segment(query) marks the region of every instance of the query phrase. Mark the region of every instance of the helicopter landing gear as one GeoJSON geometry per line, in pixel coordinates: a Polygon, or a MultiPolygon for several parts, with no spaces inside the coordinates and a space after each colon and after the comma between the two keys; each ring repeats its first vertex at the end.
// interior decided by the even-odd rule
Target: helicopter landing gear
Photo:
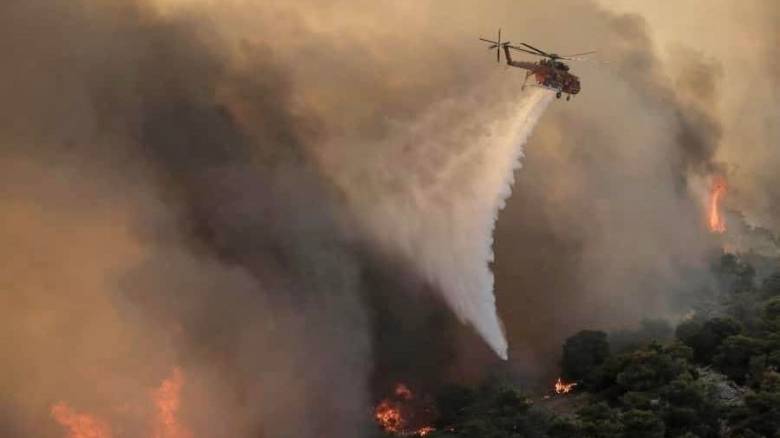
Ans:
{"type": "Polygon", "coordinates": [[[562,92],[560,91],[559,90],[556,94],[556,98],[560,99],[562,95],[562,92]]]}
{"type": "Polygon", "coordinates": [[[530,71],[528,71],[525,76],[523,83],[521,87],[521,91],[522,91],[526,88],[526,84],[528,79],[532,72],[530,71]]]}

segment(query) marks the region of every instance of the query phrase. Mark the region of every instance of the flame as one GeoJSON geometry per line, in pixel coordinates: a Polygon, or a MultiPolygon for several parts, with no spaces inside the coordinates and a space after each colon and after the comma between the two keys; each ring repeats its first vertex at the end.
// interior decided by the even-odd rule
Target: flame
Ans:
{"type": "Polygon", "coordinates": [[[578,383],[566,383],[559,377],[555,383],[554,388],[556,394],[566,394],[572,391],[577,384],[578,383]]]}
{"type": "MultiPolygon", "coordinates": [[[[156,409],[155,421],[153,425],[153,438],[193,438],[192,433],[179,422],[178,415],[181,404],[180,394],[184,383],[184,376],[178,367],[173,369],[171,376],[163,381],[158,388],[152,392],[152,399],[156,409]]],[[[111,429],[107,423],[90,415],[76,412],[63,402],[59,402],[51,407],[51,416],[61,425],[69,430],[67,438],[112,438],[111,429]]]]}
{"type": "Polygon", "coordinates": [[[399,436],[408,437],[416,436],[424,437],[437,429],[427,425],[419,426],[421,421],[420,414],[426,415],[430,415],[430,409],[426,410],[424,406],[425,400],[415,400],[414,394],[408,386],[400,382],[395,388],[394,395],[381,401],[377,406],[374,413],[374,417],[377,423],[383,431],[399,436]]]}
{"type": "Polygon", "coordinates": [[[389,400],[383,400],[377,407],[375,411],[375,418],[377,422],[384,431],[395,433],[401,432],[405,424],[405,422],[401,414],[399,406],[398,406],[389,400]]]}
{"type": "Polygon", "coordinates": [[[718,233],[724,233],[726,229],[725,221],[720,212],[720,203],[727,189],[726,183],[723,178],[718,177],[713,180],[713,184],[710,191],[708,203],[708,225],[711,232],[718,233]]]}
{"type": "Polygon", "coordinates": [[[436,430],[435,428],[429,426],[425,426],[417,430],[416,435],[423,437],[436,430]]]}
{"type": "Polygon", "coordinates": [[[181,403],[180,395],[184,382],[183,374],[179,368],[174,368],[171,376],[163,381],[160,386],[153,392],[152,396],[157,412],[154,438],[192,438],[192,433],[179,423],[178,417],[178,413],[181,403]]]}
{"type": "Polygon", "coordinates": [[[111,438],[112,434],[111,430],[107,423],[97,418],[87,414],[76,412],[63,402],[55,403],[51,408],[51,416],[61,425],[68,430],[67,438],[111,438]]]}

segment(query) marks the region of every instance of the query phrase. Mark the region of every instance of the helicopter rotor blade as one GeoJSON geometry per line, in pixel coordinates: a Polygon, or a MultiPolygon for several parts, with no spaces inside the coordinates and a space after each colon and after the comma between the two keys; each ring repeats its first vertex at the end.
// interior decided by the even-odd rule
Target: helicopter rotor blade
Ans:
{"type": "Polygon", "coordinates": [[[490,40],[482,38],[479,38],[479,40],[493,44],[497,44],[497,42],[495,41],[490,40]]]}
{"type": "Polygon", "coordinates": [[[578,53],[574,54],[564,55],[561,57],[565,59],[568,58],[573,58],[575,57],[588,55],[593,54],[598,52],[596,51],[590,51],[588,52],[578,53]]]}
{"type": "Polygon", "coordinates": [[[542,55],[538,53],[524,49],[520,47],[509,45],[508,47],[515,50],[520,51],[537,56],[543,57],[547,57],[546,55],[542,55]]]}
{"type": "Polygon", "coordinates": [[[523,45],[545,56],[549,56],[551,55],[545,52],[526,43],[520,43],[523,45]]]}
{"type": "Polygon", "coordinates": [[[501,49],[501,28],[499,28],[498,31],[498,37],[497,41],[498,41],[496,49],[496,55],[497,63],[500,63],[501,49]]]}

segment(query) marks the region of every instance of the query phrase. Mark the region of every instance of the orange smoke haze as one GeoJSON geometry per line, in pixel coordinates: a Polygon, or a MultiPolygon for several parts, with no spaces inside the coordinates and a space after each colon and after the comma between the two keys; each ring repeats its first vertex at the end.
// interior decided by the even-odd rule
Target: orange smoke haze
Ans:
{"type": "Polygon", "coordinates": [[[716,177],[713,181],[708,200],[708,226],[710,231],[716,233],[723,233],[726,231],[726,227],[724,219],[721,213],[721,205],[722,199],[726,192],[727,188],[725,180],[720,177],[716,177]]]}
{"type": "Polygon", "coordinates": [[[75,411],[62,401],[52,406],[51,411],[51,416],[68,431],[67,438],[112,438],[111,430],[107,423],[93,416],[75,411]]]}

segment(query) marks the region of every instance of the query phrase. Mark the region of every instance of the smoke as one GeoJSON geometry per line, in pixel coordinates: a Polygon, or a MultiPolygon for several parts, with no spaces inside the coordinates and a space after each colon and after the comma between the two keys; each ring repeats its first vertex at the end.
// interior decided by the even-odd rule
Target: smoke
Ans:
{"type": "Polygon", "coordinates": [[[182,422],[202,436],[361,436],[369,420],[362,412],[369,403],[370,339],[360,282],[360,266],[327,186],[305,160],[301,144],[309,122],[286,111],[290,97],[284,74],[252,55],[251,75],[232,59],[222,41],[197,34],[208,24],[194,17],[160,18],[140,4],[129,2],[106,7],[86,2],[13,2],[3,4],[4,42],[30,34],[23,58],[1,75],[11,103],[4,106],[12,123],[2,131],[4,236],[4,259],[13,260],[3,271],[4,331],[17,339],[4,350],[3,411],[19,413],[8,419],[9,436],[63,436],[47,413],[51,405],[64,400],[78,412],[90,412],[127,436],[148,436],[153,413],[148,394],[177,365],[184,376],[182,422]],[[56,17],[45,31],[28,33],[48,17],[56,17]],[[241,110],[263,114],[248,126],[241,110]]]}
{"type": "Polygon", "coordinates": [[[724,1],[704,12],[698,2],[680,2],[667,8],[648,2],[602,1],[610,10],[595,10],[577,2],[571,19],[560,22],[553,37],[565,45],[569,39],[583,39],[599,51],[599,58],[609,62],[596,68],[584,63],[573,68],[584,77],[578,111],[553,105],[527,146],[524,170],[517,175],[516,190],[498,221],[496,235],[496,285],[499,307],[510,334],[510,354],[521,369],[550,378],[550,364],[557,355],[561,339],[583,328],[618,329],[634,326],[643,318],[667,318],[684,312],[694,296],[711,287],[706,259],[724,245],[719,236],[706,235],[706,202],[711,174],[724,174],[730,183],[725,205],[768,213],[760,201],[777,186],[759,180],[778,155],[765,151],[778,137],[757,135],[772,128],[763,121],[776,111],[776,105],[764,105],[771,76],[753,71],[755,57],[776,35],[764,24],[769,17],[760,13],[770,2],[743,10],[724,1]],[[514,333],[522,333],[523,342],[512,343],[514,333]],[[691,27],[693,17],[703,25],[691,27]]]}
{"type": "MultiPolygon", "coordinates": [[[[384,74],[401,79],[406,70],[365,74],[366,88],[349,98],[355,87],[337,76],[322,84],[305,80],[313,65],[293,63],[288,52],[234,30],[248,10],[225,7],[214,17],[204,4],[155,4],[127,0],[109,5],[90,2],[7,2],[2,6],[3,44],[11,67],[0,73],[7,125],[0,131],[4,221],[4,258],[10,260],[0,278],[4,288],[3,328],[16,339],[6,350],[2,387],[3,429],[7,436],[61,436],[65,433],[50,416],[51,407],[63,402],[77,413],[89,413],[127,436],[149,435],[155,414],[149,395],[174,368],[183,375],[180,421],[199,436],[363,436],[369,433],[373,349],[387,348],[371,342],[396,331],[371,320],[388,300],[375,296],[369,272],[401,270],[403,277],[414,278],[418,269],[443,290],[442,257],[434,250],[477,250],[467,279],[478,285],[476,303],[463,303],[463,316],[488,334],[500,353],[505,343],[493,305],[489,269],[489,231],[509,173],[531,124],[517,110],[541,111],[541,93],[517,102],[508,94],[487,112],[474,111],[474,106],[489,107],[477,62],[462,71],[445,69],[429,83],[402,85],[403,93],[380,92],[376,112],[358,109],[374,86],[393,86],[384,74]],[[420,144],[423,158],[449,165],[450,192],[430,193],[426,202],[446,203],[437,214],[466,210],[465,200],[447,207],[445,197],[463,191],[473,200],[484,186],[491,190],[464,232],[480,233],[471,239],[457,235],[457,246],[426,249],[431,266],[419,269],[418,260],[376,245],[375,223],[358,194],[342,186],[338,157],[360,166],[358,147],[391,154],[394,146],[420,144]],[[495,176],[488,167],[458,161],[470,159],[497,160],[505,157],[495,176]],[[347,99],[346,111],[328,111],[331,99],[347,99]],[[442,137],[427,140],[430,129],[442,130],[442,137]],[[426,114],[416,129],[408,122],[426,114]],[[337,96],[327,95],[329,87],[342,90],[337,96]],[[464,89],[434,86],[450,83],[464,89]]],[[[302,26],[311,48],[320,38],[280,3],[256,11],[255,20],[270,22],[266,14],[282,13],[277,26],[302,26]]],[[[425,317],[419,324],[436,346],[418,347],[419,358],[436,357],[435,368],[445,363],[437,351],[453,349],[425,317]]],[[[385,288],[407,306],[413,293],[396,284],[385,288]]],[[[326,63],[336,75],[365,64],[336,68],[331,58],[310,57],[313,64],[326,63]]],[[[414,314],[442,314],[440,302],[428,302],[414,314]]],[[[414,185],[431,178],[432,164],[411,175],[414,185]]],[[[341,53],[334,38],[328,54],[341,53]]],[[[369,66],[386,61],[374,53],[369,66]]]]}
{"type": "MultiPolygon", "coordinates": [[[[397,378],[419,387],[480,376],[496,360],[471,326],[500,354],[504,354],[503,320],[512,371],[552,373],[559,339],[587,325],[618,329],[642,318],[671,313],[682,291],[699,282],[704,255],[718,244],[705,230],[696,177],[723,168],[735,182],[725,202],[750,207],[752,218],[772,218],[776,158],[771,147],[773,101],[746,88],[729,88],[735,82],[734,62],[698,45],[706,39],[668,38],[687,47],[658,46],[666,29],[654,19],[609,11],[588,0],[544,2],[521,8],[509,0],[478,8],[470,1],[369,3],[350,0],[328,2],[157,0],[7,0],[0,4],[0,121],[1,328],[5,336],[0,384],[0,435],[60,437],[66,433],[49,414],[59,402],[106,422],[117,435],[149,436],[156,413],[150,395],[174,368],[182,371],[180,422],[196,436],[371,436],[370,404],[397,378]],[[584,91],[570,102],[550,106],[534,128],[550,97],[541,92],[518,93],[523,74],[494,64],[475,37],[490,35],[502,24],[512,41],[527,41],[563,53],[597,49],[610,65],[574,65],[584,91]],[[764,117],[744,118],[734,96],[765,109],[764,117]],[[495,231],[495,261],[491,252],[491,228],[505,199],[495,231]],[[741,152],[748,141],[757,148],[754,155],[741,152]],[[738,151],[741,171],[729,165],[738,151]],[[514,172],[521,152],[524,169],[514,172]]],[[[748,29],[762,42],[777,20],[756,27],[752,14],[732,34],[748,29]]],[[[777,45],[763,44],[744,53],[773,53],[777,45]]],[[[719,15],[712,25],[729,22],[719,15]]]]}

